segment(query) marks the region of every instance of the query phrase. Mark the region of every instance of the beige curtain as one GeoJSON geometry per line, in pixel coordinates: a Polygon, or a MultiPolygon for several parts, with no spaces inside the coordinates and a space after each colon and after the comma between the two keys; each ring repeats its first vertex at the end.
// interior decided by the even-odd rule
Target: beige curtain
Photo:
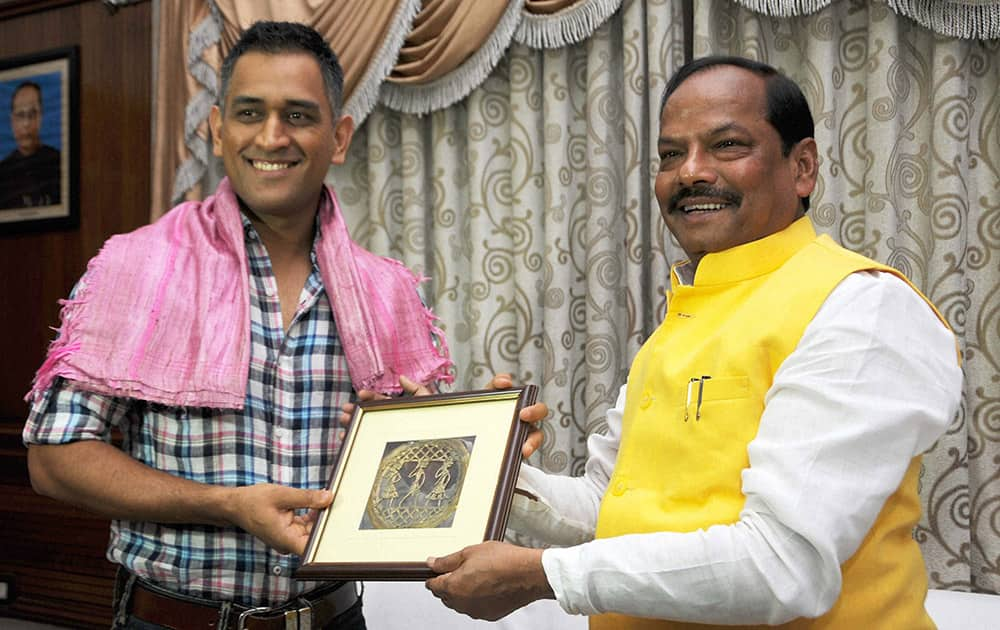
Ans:
{"type": "Polygon", "coordinates": [[[218,69],[224,56],[242,30],[259,19],[289,20],[308,24],[324,35],[339,56],[345,72],[345,110],[360,124],[379,100],[402,112],[425,113],[451,105],[465,97],[491,73],[512,41],[523,41],[536,48],[557,47],[583,40],[619,7],[621,0],[374,0],[267,0],[251,3],[234,0],[193,0],[182,2],[157,2],[157,45],[154,176],[152,220],[181,200],[200,198],[217,183],[222,174],[210,154],[207,124],[208,111],[218,96],[218,69]]]}
{"type": "Polygon", "coordinates": [[[902,270],[933,300],[956,330],[963,355],[966,380],[964,404],[949,431],[925,458],[920,487],[926,514],[916,533],[924,551],[933,587],[1000,593],[1000,254],[1000,40],[980,41],[936,35],[883,3],[834,2],[818,13],[786,19],[762,15],[724,0],[695,2],[695,55],[730,53],[761,59],[779,67],[803,85],[817,121],[817,136],[821,157],[821,176],[811,212],[819,227],[846,246],[902,270]]]}
{"type": "Polygon", "coordinates": [[[668,257],[672,255],[652,193],[658,92],[683,56],[679,3],[663,0],[659,2],[630,2],[583,43],[554,50],[537,50],[515,43],[494,71],[466,100],[422,118],[378,106],[355,138],[347,163],[331,177],[356,237],[376,252],[396,257],[430,277],[424,295],[443,320],[458,369],[456,388],[482,387],[493,373],[506,370],[541,386],[541,397],[552,409],[543,449],[536,462],[552,472],[581,473],[587,435],[604,427],[604,413],[614,400],[636,350],[661,317],[668,257]]]}

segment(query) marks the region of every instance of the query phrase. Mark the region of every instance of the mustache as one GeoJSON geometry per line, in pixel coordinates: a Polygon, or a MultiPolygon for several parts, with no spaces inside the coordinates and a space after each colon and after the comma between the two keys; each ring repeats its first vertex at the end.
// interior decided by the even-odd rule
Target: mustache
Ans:
{"type": "Polygon", "coordinates": [[[737,192],[726,189],[705,185],[695,186],[684,187],[678,190],[668,201],[668,208],[670,212],[676,211],[680,202],[688,198],[695,197],[709,197],[723,200],[727,203],[738,206],[742,203],[743,196],[737,192]]]}

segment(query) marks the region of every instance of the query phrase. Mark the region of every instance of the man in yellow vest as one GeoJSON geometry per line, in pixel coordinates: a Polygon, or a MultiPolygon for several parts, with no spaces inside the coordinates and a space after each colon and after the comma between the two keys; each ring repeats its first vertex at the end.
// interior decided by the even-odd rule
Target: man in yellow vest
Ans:
{"type": "Polygon", "coordinates": [[[928,584],[920,551],[911,534],[921,512],[916,488],[920,456],[944,431],[959,407],[962,377],[953,334],[935,308],[895,270],[848,251],[816,233],[805,211],[818,174],[812,115],[799,87],[769,66],[741,58],[711,57],[688,63],[668,83],[663,100],[655,192],[665,221],[689,258],[672,269],[666,318],[637,354],[627,382],[607,417],[608,434],[591,436],[584,477],[553,476],[525,465],[519,484],[538,499],[516,498],[509,530],[554,546],[541,550],[500,543],[477,545],[427,563],[438,575],[426,584],[450,608],[492,620],[539,598],[555,598],[568,613],[591,615],[591,628],[670,628],[777,625],[793,628],[910,630],[935,627],[923,608],[928,584]]]}

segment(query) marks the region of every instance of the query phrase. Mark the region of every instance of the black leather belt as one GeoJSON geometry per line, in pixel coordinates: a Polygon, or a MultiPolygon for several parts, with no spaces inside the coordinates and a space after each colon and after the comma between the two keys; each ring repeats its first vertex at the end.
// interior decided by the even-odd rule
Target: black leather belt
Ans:
{"type": "Polygon", "coordinates": [[[220,625],[220,617],[223,613],[223,605],[209,600],[194,601],[176,596],[137,580],[134,584],[130,600],[130,613],[141,620],[179,630],[216,630],[221,627],[227,630],[309,630],[322,628],[357,602],[358,596],[354,582],[347,582],[330,589],[324,588],[300,596],[280,606],[249,608],[233,604],[224,625],[220,625]]]}

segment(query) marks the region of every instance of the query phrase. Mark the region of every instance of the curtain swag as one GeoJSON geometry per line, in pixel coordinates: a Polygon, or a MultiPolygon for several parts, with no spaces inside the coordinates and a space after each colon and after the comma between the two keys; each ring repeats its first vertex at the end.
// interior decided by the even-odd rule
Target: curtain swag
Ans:
{"type": "Polygon", "coordinates": [[[385,80],[393,70],[398,52],[402,48],[411,24],[420,11],[420,0],[410,0],[400,3],[388,34],[379,50],[345,105],[345,111],[353,117],[357,125],[374,109],[379,99],[380,90],[385,80]]]}
{"type": "MultiPolygon", "coordinates": [[[[446,74],[441,75],[441,69],[448,67],[445,58],[434,65],[438,71],[437,76],[404,74],[402,67],[412,63],[397,64],[396,69],[382,86],[380,102],[391,109],[405,113],[421,115],[445,108],[463,99],[484,81],[493,71],[513,41],[538,49],[554,49],[578,43],[586,39],[621,7],[621,0],[504,0],[506,7],[499,15],[491,32],[482,42],[476,42],[478,49],[458,64],[453,63],[446,74]]],[[[452,7],[447,7],[452,10],[447,26],[441,30],[442,36],[454,27],[464,28],[469,18],[452,7]]],[[[456,0],[456,4],[471,10],[471,0],[456,0]]],[[[475,11],[482,17],[485,3],[480,0],[475,11]]],[[[442,46],[443,52],[433,56],[442,58],[453,46],[442,46]]],[[[409,57],[405,47],[399,55],[402,60],[409,57]]],[[[427,3],[423,11],[429,11],[436,3],[427,3]]]]}
{"type": "Polygon", "coordinates": [[[584,41],[616,11],[620,8],[623,0],[586,0],[572,4],[564,2],[559,10],[551,13],[542,13],[540,8],[532,5],[553,4],[549,2],[533,2],[528,0],[523,17],[514,35],[514,40],[531,48],[542,49],[560,48],[584,41]]]}
{"type": "Polygon", "coordinates": [[[944,35],[964,39],[1000,39],[1000,1],[994,0],[888,0],[888,4],[899,14],[910,18],[926,28],[944,35]]]}
{"type": "MultiPolygon", "coordinates": [[[[886,0],[887,5],[898,14],[911,19],[927,29],[946,36],[964,39],[1000,39],[1000,0],[886,0]]],[[[778,17],[790,17],[815,13],[830,5],[836,0],[732,0],[737,4],[755,12],[778,17]]]]}
{"type": "MultiPolygon", "coordinates": [[[[499,16],[491,33],[473,49],[472,54],[456,65],[457,56],[451,55],[458,38],[441,46],[433,45],[440,53],[427,55],[427,63],[415,63],[397,64],[397,69],[381,86],[380,102],[390,108],[404,113],[421,115],[445,108],[463,99],[486,79],[500,61],[509,46],[522,15],[523,0],[512,0],[504,7],[500,5],[499,16]],[[402,66],[430,66],[430,70],[421,74],[404,72],[402,66]]],[[[442,31],[442,35],[462,26],[468,17],[461,13],[452,13],[447,25],[442,31]]],[[[400,58],[406,57],[405,50],[400,52],[400,58]]],[[[414,48],[428,46],[425,42],[414,48]]],[[[474,7],[478,13],[482,7],[474,7]]],[[[471,10],[472,6],[462,7],[471,10]]]]}

